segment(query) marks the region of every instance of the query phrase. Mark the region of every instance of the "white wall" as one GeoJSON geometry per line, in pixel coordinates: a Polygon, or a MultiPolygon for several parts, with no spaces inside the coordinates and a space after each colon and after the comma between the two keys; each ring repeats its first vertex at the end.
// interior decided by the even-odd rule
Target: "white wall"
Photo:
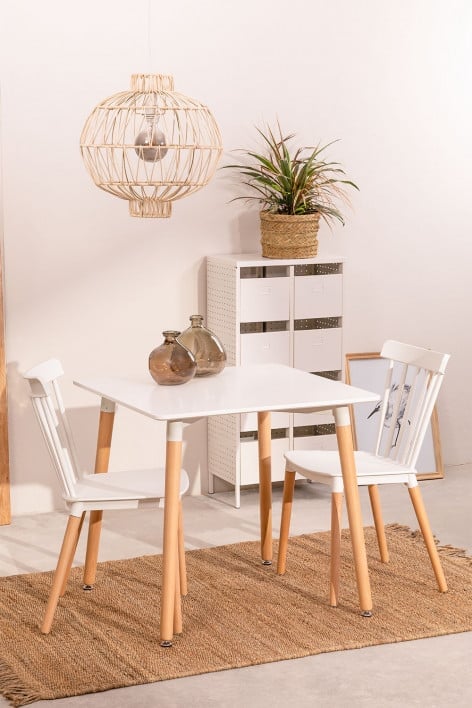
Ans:
{"type": "MultiPolygon", "coordinates": [[[[77,142],[85,119],[99,100],[128,87],[131,73],[154,72],[174,74],[176,89],[209,105],[221,127],[227,163],[232,149],[257,145],[254,126],[279,118],[284,130],[297,132],[301,145],[341,138],[331,151],[361,188],[344,229],[322,227],[320,250],[346,256],[345,351],[376,351],[387,336],[451,352],[452,358],[439,406],[444,461],[452,465],[472,461],[472,442],[467,417],[472,390],[470,379],[470,282],[472,205],[469,174],[472,149],[472,94],[470,87],[472,4],[467,0],[356,0],[268,0],[152,2],[150,18],[148,0],[84,0],[80,3],[3,0],[0,11],[1,107],[3,150],[4,243],[13,514],[50,510],[59,501],[49,493],[51,473],[20,373],[47,356],[59,356],[70,376],[101,371],[136,374],[147,370],[147,353],[160,342],[162,329],[186,327],[189,314],[205,311],[205,254],[259,250],[257,212],[228,202],[235,193],[229,174],[220,171],[205,189],[175,204],[171,220],[141,220],[128,217],[127,204],[95,188],[83,166],[77,142]]],[[[112,466],[151,464],[163,454],[164,428],[120,411],[115,430],[112,466]]],[[[96,400],[66,382],[65,395],[85,462],[92,461],[97,417],[96,400]]],[[[198,494],[206,459],[205,424],[199,423],[190,430],[185,462],[193,480],[192,491],[198,494]]]]}

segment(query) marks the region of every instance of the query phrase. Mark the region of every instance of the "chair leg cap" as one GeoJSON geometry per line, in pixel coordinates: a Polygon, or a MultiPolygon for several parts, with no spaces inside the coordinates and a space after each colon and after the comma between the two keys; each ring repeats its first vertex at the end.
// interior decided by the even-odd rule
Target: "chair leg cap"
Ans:
{"type": "Polygon", "coordinates": [[[83,590],[87,592],[91,592],[92,591],[94,586],[93,585],[85,584],[83,586],[83,590]]]}
{"type": "Polygon", "coordinates": [[[373,616],[373,612],[371,611],[362,611],[361,614],[362,618],[363,617],[369,618],[373,616]]]}

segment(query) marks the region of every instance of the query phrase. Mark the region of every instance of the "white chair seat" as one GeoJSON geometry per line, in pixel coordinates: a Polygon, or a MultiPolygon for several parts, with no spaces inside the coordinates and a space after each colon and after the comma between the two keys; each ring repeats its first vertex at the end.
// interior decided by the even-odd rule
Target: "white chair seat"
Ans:
{"type": "MultiPolygon", "coordinates": [[[[286,469],[296,472],[313,481],[326,484],[332,482],[336,487],[335,491],[343,491],[342,474],[339,455],[337,451],[296,450],[285,453],[286,469]]],[[[377,456],[371,453],[360,451],[354,451],[358,482],[360,486],[375,484],[382,484],[389,483],[389,476],[392,483],[408,483],[410,477],[415,478],[415,470],[390,459],[377,456]]]]}
{"type": "MultiPolygon", "coordinates": [[[[132,499],[153,499],[158,500],[164,497],[164,490],[165,471],[161,469],[152,469],[111,472],[104,474],[87,474],[80,478],[76,484],[73,496],[63,495],[64,500],[68,502],[121,501],[132,499]]],[[[184,494],[189,488],[189,479],[186,472],[182,471],[180,481],[180,495],[184,494]]]]}

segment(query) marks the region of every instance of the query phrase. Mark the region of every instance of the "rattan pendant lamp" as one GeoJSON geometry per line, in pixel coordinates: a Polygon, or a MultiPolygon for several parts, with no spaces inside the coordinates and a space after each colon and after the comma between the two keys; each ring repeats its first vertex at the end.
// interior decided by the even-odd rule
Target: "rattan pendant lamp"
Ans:
{"type": "Polygon", "coordinates": [[[114,94],[96,106],[86,121],[81,135],[80,146],[85,165],[97,187],[129,202],[130,216],[152,218],[170,217],[173,201],[189,195],[205,186],[213,176],[222,152],[221,136],[216,122],[210,110],[199,101],[174,91],[173,76],[158,74],[133,74],[130,91],[114,94]]]}

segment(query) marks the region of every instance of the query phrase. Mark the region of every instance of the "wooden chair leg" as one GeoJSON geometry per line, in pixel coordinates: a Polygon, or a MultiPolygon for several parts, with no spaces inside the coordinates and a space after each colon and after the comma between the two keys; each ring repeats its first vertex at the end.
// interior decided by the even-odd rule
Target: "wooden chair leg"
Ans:
{"type": "Polygon", "coordinates": [[[77,544],[79,528],[81,521],[81,517],[69,516],[67,525],[56,569],[53,580],[53,583],[41,628],[41,633],[48,634],[50,631],[61,591],[64,583],[64,578],[70,567],[71,559],[77,544]]]}
{"type": "MultiPolygon", "coordinates": [[[[95,465],[94,473],[106,473],[108,470],[115,413],[115,404],[102,398],[99,421],[95,465]]],[[[95,582],[98,553],[102,522],[103,512],[99,510],[90,512],[88,537],[83,580],[84,588],[90,590],[95,582]]]]}
{"type": "Polygon", "coordinates": [[[70,563],[68,568],[64,576],[64,581],[60,593],[61,598],[65,593],[70,575],[71,570],[77,547],[80,536],[86,513],[87,512],[83,512],[80,518],[80,522],[78,528],[76,542],[70,557],[70,563]]]}
{"type": "Polygon", "coordinates": [[[177,562],[176,567],[175,596],[174,607],[173,630],[174,634],[182,634],[183,629],[182,626],[182,616],[181,599],[180,576],[179,565],[177,562]]]}
{"type": "Polygon", "coordinates": [[[389,554],[385,532],[379,492],[377,485],[368,485],[368,489],[370,501],[377,538],[381,562],[385,563],[389,563],[389,554]]]}
{"type": "Polygon", "coordinates": [[[336,607],[338,603],[339,593],[340,565],[341,526],[343,492],[333,492],[331,496],[331,526],[330,549],[330,586],[329,601],[331,606],[336,607]]]}
{"type": "Polygon", "coordinates": [[[185,552],[184,537],[183,522],[182,503],[180,500],[179,510],[178,533],[179,572],[180,578],[180,593],[182,596],[186,596],[188,592],[187,582],[186,563],[185,552]]]}
{"type": "Polygon", "coordinates": [[[420,490],[418,486],[408,488],[415,512],[424,540],[431,562],[438,586],[440,592],[447,592],[447,585],[443,570],[440,561],[439,556],[426,512],[420,490]]]}
{"type": "Polygon", "coordinates": [[[96,578],[96,568],[97,564],[103,513],[102,511],[90,511],[88,536],[86,554],[83,581],[84,589],[92,589],[96,578]]]}
{"type": "Polygon", "coordinates": [[[290,525],[295,479],[295,473],[286,469],[284,483],[282,508],[278,555],[277,573],[281,575],[286,572],[286,563],[287,549],[290,525]]]}

